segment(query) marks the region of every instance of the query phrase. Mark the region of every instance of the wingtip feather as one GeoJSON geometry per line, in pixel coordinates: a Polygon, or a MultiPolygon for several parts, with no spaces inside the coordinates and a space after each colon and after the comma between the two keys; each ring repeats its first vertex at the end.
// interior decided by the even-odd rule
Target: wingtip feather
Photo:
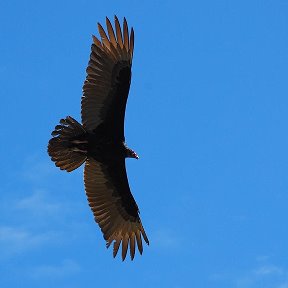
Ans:
{"type": "Polygon", "coordinates": [[[116,31],[117,41],[121,49],[123,48],[123,37],[122,35],[120,23],[116,15],[114,17],[115,27],[116,31]]]}
{"type": "Polygon", "coordinates": [[[123,238],[122,241],[122,261],[124,261],[126,257],[128,248],[129,241],[129,237],[127,233],[126,233],[123,238]]]}
{"type": "Polygon", "coordinates": [[[116,49],[117,46],[117,42],[116,40],[114,31],[111,23],[108,17],[106,17],[106,24],[108,32],[109,37],[111,42],[116,49]]]}
{"type": "Polygon", "coordinates": [[[127,53],[129,50],[129,37],[128,26],[126,18],[124,16],[123,27],[124,43],[124,48],[125,46],[127,53]]]}
{"type": "Polygon", "coordinates": [[[116,238],[113,246],[113,257],[115,258],[118,252],[121,241],[121,239],[119,239],[119,235],[117,239],[116,238]]]}

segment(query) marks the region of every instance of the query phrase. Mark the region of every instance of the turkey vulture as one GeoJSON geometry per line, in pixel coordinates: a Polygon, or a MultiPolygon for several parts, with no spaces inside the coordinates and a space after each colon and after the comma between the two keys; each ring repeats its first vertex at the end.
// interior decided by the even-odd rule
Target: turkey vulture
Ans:
{"type": "Polygon", "coordinates": [[[120,245],[122,242],[122,258],[124,262],[129,245],[131,260],[135,257],[135,242],[141,255],[143,251],[142,237],[149,246],[149,241],[140,220],[138,207],[130,191],[125,164],[125,158],[139,158],[137,154],[126,145],[124,134],[124,121],[126,104],[130,87],[132,62],[134,45],[134,32],[132,27],[129,35],[127,22],[124,18],[122,31],[117,17],[115,15],[115,31],[106,16],[106,21],[108,36],[98,22],[98,29],[101,37],[101,41],[93,35],[90,58],[87,69],[87,75],[83,87],[83,95],[81,101],[81,111],[82,125],[70,116],[60,120],[60,124],[56,126],[48,145],[48,153],[55,165],[61,169],[70,172],[79,167],[85,162],[84,175],[84,182],[87,198],[95,219],[103,233],[107,248],[113,243],[113,257],[117,254],[120,245]]]}

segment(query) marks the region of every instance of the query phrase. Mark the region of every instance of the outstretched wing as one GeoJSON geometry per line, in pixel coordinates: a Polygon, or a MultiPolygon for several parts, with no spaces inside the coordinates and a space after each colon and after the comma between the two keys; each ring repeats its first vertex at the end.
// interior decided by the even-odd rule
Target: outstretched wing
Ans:
{"type": "Polygon", "coordinates": [[[112,242],[114,242],[113,255],[115,257],[118,251],[120,245],[122,242],[122,261],[126,257],[128,246],[130,246],[130,256],[133,261],[135,253],[135,242],[137,243],[138,249],[141,255],[143,250],[142,241],[142,236],[149,246],[149,242],[139,217],[137,205],[130,191],[126,171],[124,159],[112,163],[106,164],[100,163],[90,157],[85,163],[84,178],[85,188],[90,207],[94,214],[95,220],[99,225],[106,241],[108,248],[112,242]]]}
{"type": "Polygon", "coordinates": [[[106,17],[108,37],[102,26],[98,23],[98,29],[101,37],[101,41],[94,36],[91,50],[90,60],[87,69],[87,76],[83,86],[83,94],[81,104],[82,123],[85,129],[89,131],[95,131],[95,129],[99,129],[103,135],[111,136],[111,137],[124,140],[124,121],[126,104],[130,86],[131,76],[131,72],[134,44],[134,32],[132,27],[129,38],[128,26],[125,17],[123,24],[123,34],[117,17],[115,16],[115,34],[109,19],[106,17]]]}

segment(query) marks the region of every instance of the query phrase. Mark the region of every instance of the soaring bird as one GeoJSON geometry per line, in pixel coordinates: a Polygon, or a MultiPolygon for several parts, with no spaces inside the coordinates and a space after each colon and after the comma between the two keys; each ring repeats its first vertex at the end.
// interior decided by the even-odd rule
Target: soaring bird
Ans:
{"type": "Polygon", "coordinates": [[[93,35],[93,42],[91,49],[90,59],[86,70],[87,74],[83,87],[83,95],[81,101],[81,124],[70,116],[60,120],[60,124],[56,125],[48,145],[48,153],[55,165],[61,169],[71,172],[85,163],[84,172],[84,185],[90,207],[106,241],[107,249],[113,241],[113,258],[117,253],[122,243],[122,258],[124,262],[129,246],[131,259],[134,259],[136,245],[141,255],[143,251],[142,237],[149,246],[149,241],[139,217],[139,210],[130,190],[126,171],[125,158],[139,158],[137,154],[126,145],[124,134],[124,121],[126,105],[131,81],[131,72],[134,44],[134,34],[133,27],[129,33],[127,22],[124,18],[122,31],[118,19],[115,15],[115,29],[114,31],[110,21],[106,16],[107,34],[98,22],[98,28],[101,41],[93,35]]]}

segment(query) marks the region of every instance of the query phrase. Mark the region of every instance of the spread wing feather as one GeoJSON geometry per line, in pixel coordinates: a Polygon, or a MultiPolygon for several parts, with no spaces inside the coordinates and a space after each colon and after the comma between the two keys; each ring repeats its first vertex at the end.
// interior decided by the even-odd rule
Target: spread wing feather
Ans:
{"type": "Polygon", "coordinates": [[[81,104],[81,113],[83,126],[86,130],[95,132],[97,129],[101,129],[101,133],[106,133],[106,136],[124,140],[124,121],[126,104],[130,86],[132,61],[134,46],[134,33],[132,28],[129,40],[129,32],[127,22],[125,18],[123,24],[123,34],[118,19],[115,15],[115,33],[111,23],[107,17],[106,20],[108,36],[102,26],[98,22],[98,28],[101,39],[101,42],[97,37],[93,36],[93,43],[91,49],[90,59],[86,70],[87,74],[83,87],[83,94],[81,104]]]}
{"type": "Polygon", "coordinates": [[[130,254],[132,261],[135,254],[135,239],[141,255],[143,251],[142,237],[147,244],[150,244],[139,217],[137,205],[130,191],[126,172],[124,159],[120,161],[107,164],[100,163],[90,157],[86,162],[84,172],[84,181],[86,193],[90,207],[93,212],[95,220],[98,223],[106,241],[108,248],[114,241],[113,250],[113,256],[115,257],[122,243],[122,261],[126,257],[128,248],[130,247],[130,254]]]}

